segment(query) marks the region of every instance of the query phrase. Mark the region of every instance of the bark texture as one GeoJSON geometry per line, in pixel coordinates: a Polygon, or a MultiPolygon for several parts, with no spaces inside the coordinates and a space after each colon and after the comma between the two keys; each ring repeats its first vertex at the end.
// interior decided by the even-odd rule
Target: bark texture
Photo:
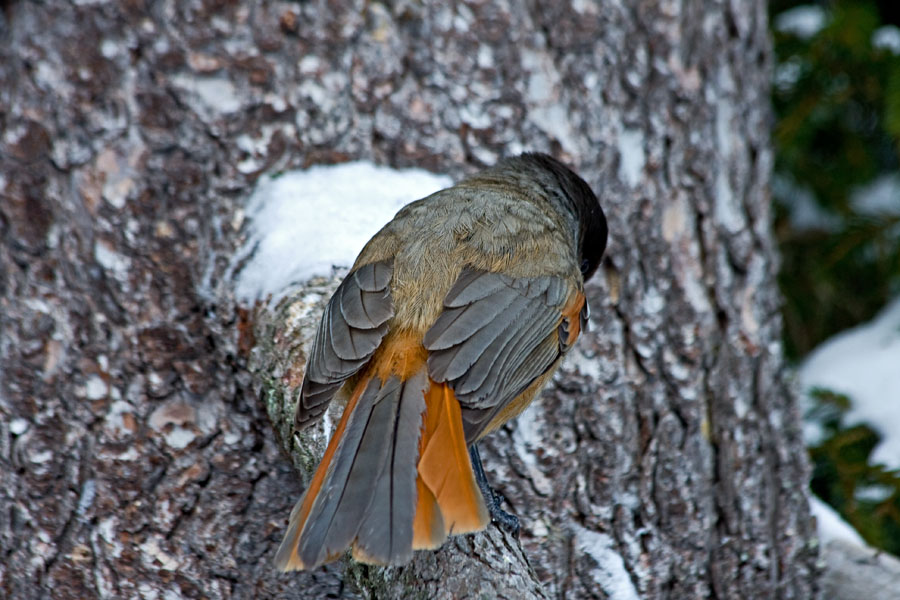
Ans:
{"type": "MultiPolygon", "coordinates": [[[[807,467],[794,400],[785,382],[767,187],[770,173],[768,82],[770,55],[764,1],[709,0],[620,2],[278,2],[101,0],[72,3],[5,2],[0,8],[0,593],[9,598],[324,597],[478,596],[594,598],[812,598],[818,594],[815,546],[807,502],[807,467]],[[302,482],[281,447],[278,416],[302,376],[303,345],[277,316],[303,293],[272,310],[235,304],[228,262],[241,240],[242,205],[261,173],[358,157],[459,175],[525,149],[550,151],[568,162],[593,186],[608,213],[611,235],[607,261],[589,292],[593,331],[584,337],[539,405],[489,439],[482,450],[489,476],[524,522],[520,545],[497,531],[453,540],[439,553],[423,553],[406,569],[371,569],[340,564],[310,573],[278,575],[270,564],[302,482]]],[[[301,470],[309,468],[323,429],[292,454],[301,470]]]]}

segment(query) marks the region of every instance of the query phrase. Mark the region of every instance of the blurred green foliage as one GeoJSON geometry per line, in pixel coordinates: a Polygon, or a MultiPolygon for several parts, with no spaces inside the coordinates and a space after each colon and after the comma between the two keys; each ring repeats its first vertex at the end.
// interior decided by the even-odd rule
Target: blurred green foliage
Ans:
{"type": "MultiPolygon", "coordinates": [[[[872,42],[880,28],[900,25],[900,1],[820,1],[772,0],[770,4],[776,59],[772,96],[777,118],[774,133],[776,151],[775,184],[776,232],[783,259],[780,282],[784,299],[785,345],[789,357],[797,361],[830,336],[872,318],[900,289],[900,198],[887,197],[888,212],[877,214],[859,205],[859,189],[900,171],[900,50],[872,42]],[[821,16],[821,27],[789,27],[782,16],[801,5],[807,16],[821,16]]],[[[813,468],[812,491],[835,509],[871,544],[900,555],[900,475],[870,461],[871,452],[878,442],[877,432],[863,424],[846,424],[844,417],[853,400],[821,389],[814,392],[808,421],[817,423],[824,434],[810,449],[813,468]]]]}
{"type": "Polygon", "coordinates": [[[838,510],[845,519],[871,544],[900,556],[900,474],[887,470],[881,465],[870,463],[869,456],[879,441],[879,435],[868,426],[860,424],[848,427],[842,423],[842,417],[850,407],[851,399],[825,390],[814,390],[814,407],[806,418],[822,427],[822,441],[810,448],[813,470],[811,489],[821,499],[838,510]]]}
{"type": "MultiPolygon", "coordinates": [[[[823,28],[809,37],[775,29],[776,70],[773,97],[777,120],[774,132],[777,184],[773,190],[776,203],[776,230],[783,256],[781,284],[785,300],[786,349],[790,358],[800,358],[833,334],[871,318],[900,288],[900,214],[873,216],[862,211],[852,200],[854,191],[883,175],[897,172],[900,164],[900,58],[890,48],[876,47],[872,42],[874,32],[886,24],[877,3],[862,1],[821,3],[825,16],[823,28]],[[807,194],[823,227],[798,226],[791,216],[797,209],[798,195],[807,194]]],[[[811,3],[776,1],[771,4],[773,23],[787,9],[811,3]]]]}

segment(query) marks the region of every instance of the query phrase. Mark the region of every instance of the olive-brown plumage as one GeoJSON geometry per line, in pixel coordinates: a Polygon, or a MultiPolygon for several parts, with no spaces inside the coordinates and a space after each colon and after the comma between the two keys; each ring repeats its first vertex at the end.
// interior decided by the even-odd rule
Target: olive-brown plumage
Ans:
{"type": "Polygon", "coordinates": [[[606,220],[595,196],[585,182],[556,160],[544,154],[525,154],[504,161],[445,190],[406,206],[365,245],[351,270],[326,307],[309,358],[295,418],[295,427],[301,429],[320,416],[339,389],[348,400],[344,413],[308,489],[292,513],[289,528],[275,560],[281,570],[313,568],[351,549],[355,559],[376,564],[404,564],[415,549],[438,547],[449,535],[481,530],[489,523],[489,514],[474,475],[467,447],[525,409],[545,384],[586,323],[588,312],[582,284],[596,270],[607,242],[606,220]]]}

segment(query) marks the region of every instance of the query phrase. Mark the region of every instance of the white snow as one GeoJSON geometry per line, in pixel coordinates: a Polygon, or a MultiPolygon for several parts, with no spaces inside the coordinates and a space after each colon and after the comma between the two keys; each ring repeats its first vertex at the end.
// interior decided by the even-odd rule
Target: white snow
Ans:
{"type": "Polygon", "coordinates": [[[608,535],[588,530],[576,524],[575,529],[575,541],[577,549],[588,554],[595,560],[597,567],[590,572],[597,586],[612,600],[639,600],[639,595],[624,564],[622,557],[616,549],[614,540],[608,535]]]}
{"type": "Polygon", "coordinates": [[[45,463],[53,459],[53,452],[49,450],[45,450],[34,454],[30,457],[31,462],[38,464],[45,463]]]}
{"type": "Polygon", "coordinates": [[[29,421],[23,418],[17,418],[11,420],[9,424],[9,429],[12,434],[16,436],[20,435],[24,433],[28,430],[29,426],[29,421]]]}
{"type": "Polygon", "coordinates": [[[528,407],[515,421],[515,427],[512,437],[514,450],[524,464],[530,478],[539,494],[547,496],[553,492],[553,484],[541,470],[538,465],[535,451],[539,448],[551,449],[542,443],[541,431],[545,430],[542,426],[544,421],[542,404],[535,402],[528,407]]]}
{"type": "Polygon", "coordinates": [[[114,251],[110,245],[104,241],[98,240],[94,246],[94,256],[97,262],[105,269],[111,272],[119,279],[123,279],[128,273],[130,266],[130,260],[129,258],[114,251]]]}
{"type": "Polygon", "coordinates": [[[177,449],[184,449],[198,436],[190,429],[179,426],[174,426],[171,430],[164,433],[163,438],[170,447],[177,449]]]}
{"type": "Polygon", "coordinates": [[[885,25],[873,32],[871,43],[874,47],[888,50],[894,54],[900,54],[900,29],[895,25],[885,25]]]}
{"type": "Polygon", "coordinates": [[[110,59],[114,58],[119,52],[120,44],[110,39],[104,39],[101,43],[100,47],[101,53],[105,58],[110,59]]]}
{"type": "MultiPolygon", "coordinates": [[[[734,233],[746,229],[746,222],[741,204],[741,199],[735,192],[732,186],[729,171],[724,167],[719,168],[716,177],[715,211],[718,219],[730,232],[734,233]]],[[[716,105],[716,119],[715,123],[717,144],[721,155],[727,157],[731,155],[734,147],[736,138],[733,124],[734,112],[734,105],[729,95],[723,95],[718,98],[716,105]]],[[[734,85],[732,78],[723,68],[719,75],[721,89],[726,90],[733,89],[734,85]]]]}
{"type": "Polygon", "coordinates": [[[812,513],[816,518],[819,539],[824,543],[834,540],[842,540],[854,544],[862,546],[866,545],[864,541],[858,533],[845,521],[844,521],[834,509],[815,496],[811,496],[810,508],[812,513]]]}
{"type": "Polygon", "coordinates": [[[601,368],[602,361],[595,356],[590,356],[579,350],[574,350],[569,352],[565,355],[564,364],[567,368],[575,371],[584,376],[593,380],[598,380],[602,378],[606,375],[601,368]]]}
{"type": "Polygon", "coordinates": [[[97,400],[105,397],[108,393],[108,384],[98,374],[92,374],[85,383],[85,394],[88,400],[97,400]]]}
{"type": "Polygon", "coordinates": [[[804,71],[805,62],[798,57],[794,57],[776,65],[774,70],[773,81],[776,88],[780,91],[787,91],[791,90],[800,78],[804,71]]]}
{"type": "Polygon", "coordinates": [[[76,513],[80,519],[83,517],[92,504],[96,496],[97,488],[95,479],[88,479],[84,484],[81,495],[78,502],[76,513]]]}
{"type": "Polygon", "coordinates": [[[775,20],[775,29],[780,32],[793,34],[803,39],[807,39],[815,35],[824,27],[826,20],[826,13],[822,7],[814,5],[801,5],[788,10],[777,16],[775,20]]]}
{"type": "Polygon", "coordinates": [[[651,285],[647,290],[641,303],[644,310],[647,315],[654,315],[659,313],[665,306],[665,299],[656,287],[651,285]]]}
{"type": "Polygon", "coordinates": [[[580,146],[569,121],[569,114],[564,101],[557,91],[564,89],[560,72],[548,53],[543,50],[528,50],[523,48],[520,54],[522,66],[529,75],[525,93],[532,107],[526,118],[550,137],[557,140],[566,152],[577,155],[580,146]]]}
{"type": "Polygon", "coordinates": [[[124,415],[129,414],[133,415],[134,411],[134,407],[126,401],[119,400],[112,403],[109,408],[106,417],[106,426],[111,433],[118,436],[126,436],[131,434],[132,432],[126,424],[124,415]]]}
{"type": "Polygon", "coordinates": [[[308,169],[286,172],[274,178],[263,177],[249,200],[246,213],[249,219],[247,240],[236,255],[234,266],[250,258],[238,274],[235,294],[242,300],[251,301],[277,295],[291,284],[319,276],[330,276],[334,267],[349,267],[367,241],[406,204],[452,185],[452,179],[419,169],[398,170],[360,161],[330,166],[314,166],[308,169]]]}
{"type": "Polygon", "coordinates": [[[637,187],[641,181],[646,160],[644,149],[644,138],[642,132],[636,129],[624,129],[618,137],[618,148],[620,156],[619,175],[630,187],[637,187]]]}
{"type": "Polygon", "coordinates": [[[175,85],[188,91],[198,99],[211,115],[236,112],[243,105],[237,89],[231,81],[224,77],[199,77],[184,75],[177,75],[171,79],[175,85]]]}
{"type": "Polygon", "coordinates": [[[148,566],[155,566],[153,562],[158,562],[164,569],[175,572],[177,571],[180,565],[176,558],[164,550],[160,548],[160,542],[161,536],[154,536],[138,546],[143,553],[141,557],[144,563],[148,566]]]}
{"type": "Polygon", "coordinates": [[[880,484],[873,484],[869,485],[859,486],[854,489],[854,499],[858,501],[865,502],[880,503],[885,501],[893,494],[894,490],[892,486],[880,484]]]}
{"type": "MultiPolygon", "coordinates": [[[[811,353],[800,368],[799,379],[802,388],[806,393],[814,388],[822,388],[846,395],[851,399],[851,408],[845,416],[845,424],[866,423],[881,435],[882,439],[873,451],[870,460],[893,469],[900,469],[900,298],[897,298],[872,321],[841,333],[828,340],[811,353]]],[[[806,434],[814,437],[815,430],[807,429],[806,434]]]]}
{"type": "Polygon", "coordinates": [[[492,68],[495,64],[492,48],[488,44],[479,45],[477,56],[477,63],[480,68],[492,68]]]}
{"type": "Polygon", "coordinates": [[[890,215],[900,215],[900,172],[893,172],[879,177],[861,187],[855,189],[851,195],[851,203],[855,211],[868,216],[876,217],[890,215]]]}

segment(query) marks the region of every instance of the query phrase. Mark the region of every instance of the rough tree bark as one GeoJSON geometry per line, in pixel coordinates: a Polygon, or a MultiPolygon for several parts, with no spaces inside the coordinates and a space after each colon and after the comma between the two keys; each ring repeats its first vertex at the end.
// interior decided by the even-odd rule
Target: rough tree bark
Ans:
{"type": "MultiPolygon", "coordinates": [[[[764,1],[709,0],[620,2],[247,2],[191,0],[98,2],[5,2],[0,13],[0,593],[9,598],[328,597],[392,595],[412,585],[453,598],[475,593],[576,598],[810,598],[817,595],[816,553],[806,496],[807,466],[795,406],[785,382],[767,187],[770,170],[768,83],[770,56],[764,1]],[[302,483],[280,446],[256,390],[267,382],[247,369],[264,347],[265,315],[236,306],[225,273],[240,238],[243,202],[262,172],[358,157],[461,175],[524,148],[549,151],[570,162],[598,193],[611,221],[609,257],[590,293],[594,325],[536,408],[489,439],[482,450],[489,475],[523,520],[521,547],[498,532],[456,539],[440,552],[423,554],[407,569],[379,570],[336,565],[311,573],[277,574],[270,562],[302,483]],[[469,556],[485,557],[484,566],[447,574],[469,556]]],[[[297,383],[299,365],[268,382],[269,390],[297,383]]]]}

